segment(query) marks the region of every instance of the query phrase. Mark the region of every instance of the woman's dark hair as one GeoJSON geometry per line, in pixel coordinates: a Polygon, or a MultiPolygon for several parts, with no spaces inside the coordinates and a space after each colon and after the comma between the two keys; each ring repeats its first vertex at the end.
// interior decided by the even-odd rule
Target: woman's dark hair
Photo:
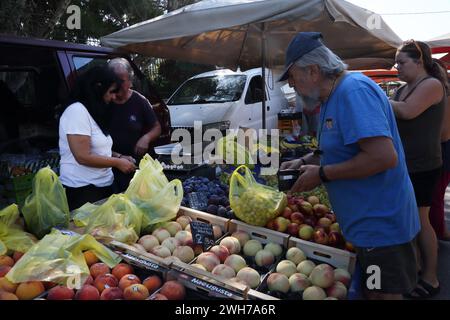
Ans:
{"type": "Polygon", "coordinates": [[[406,53],[409,57],[417,61],[421,61],[426,71],[429,75],[438,79],[442,83],[447,93],[449,87],[448,83],[448,79],[446,69],[442,67],[442,66],[437,59],[432,58],[431,49],[426,43],[419,41],[409,40],[403,43],[403,45],[397,50],[400,52],[406,53]]]}
{"type": "Polygon", "coordinates": [[[73,103],[78,102],[82,103],[105,135],[109,134],[110,117],[111,113],[103,99],[104,95],[113,84],[117,84],[117,88],[119,88],[123,81],[115,75],[116,74],[106,66],[96,66],[84,72],[77,80],[73,90],[71,92],[66,107],[73,103]]]}

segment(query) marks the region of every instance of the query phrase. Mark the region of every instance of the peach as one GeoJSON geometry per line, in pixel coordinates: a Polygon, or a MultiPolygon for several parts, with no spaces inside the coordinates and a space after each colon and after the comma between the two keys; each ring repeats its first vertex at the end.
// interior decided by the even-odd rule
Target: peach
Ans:
{"type": "Polygon", "coordinates": [[[192,234],[190,232],[182,230],[183,231],[179,231],[175,236],[175,238],[179,241],[180,245],[185,245],[192,246],[193,244],[192,234]]]}
{"type": "MultiPolygon", "coordinates": [[[[92,285],[86,284],[84,285],[83,285],[81,289],[76,292],[75,296],[75,300],[98,300],[100,299],[100,295],[98,289],[92,285]]],[[[102,291],[105,292],[106,290],[102,291]]]]}
{"type": "Polygon", "coordinates": [[[221,226],[213,225],[213,231],[214,239],[216,240],[220,238],[223,234],[222,228],[220,227],[221,226]]]}
{"type": "Polygon", "coordinates": [[[200,244],[194,244],[192,247],[194,251],[194,255],[197,256],[203,252],[204,252],[203,250],[203,246],[200,244]]]}
{"type": "Polygon", "coordinates": [[[258,251],[262,250],[263,248],[261,242],[257,240],[252,240],[254,239],[247,241],[243,249],[243,253],[247,256],[254,257],[258,251]]]}
{"type": "Polygon", "coordinates": [[[322,288],[328,288],[332,286],[335,280],[333,268],[330,265],[326,264],[318,264],[312,271],[309,277],[313,285],[322,288]]]}
{"type": "Polygon", "coordinates": [[[183,228],[180,223],[179,223],[175,221],[171,221],[169,222],[165,222],[167,223],[163,224],[163,228],[164,228],[170,233],[171,237],[173,237],[177,234],[176,233],[183,230],[183,228]]]}
{"type": "Polygon", "coordinates": [[[4,255],[3,255],[1,256],[0,257],[0,266],[8,266],[13,267],[15,263],[14,259],[8,256],[4,255]]]}
{"type": "Polygon", "coordinates": [[[94,263],[90,268],[90,273],[91,275],[94,279],[100,275],[107,274],[109,274],[111,271],[109,267],[104,263],[94,263]]]}
{"type": "Polygon", "coordinates": [[[6,276],[6,275],[12,268],[12,267],[4,265],[0,266],[0,278],[6,276]]]}
{"type": "Polygon", "coordinates": [[[197,259],[196,263],[203,265],[205,267],[207,271],[211,272],[214,268],[215,267],[220,264],[220,260],[219,259],[214,253],[210,252],[206,252],[201,254],[197,257],[197,259]]]}
{"type": "Polygon", "coordinates": [[[289,248],[286,254],[286,259],[292,261],[296,266],[301,262],[307,259],[303,251],[300,249],[296,247],[292,247],[290,248],[289,248]]]}
{"type": "Polygon", "coordinates": [[[192,220],[193,219],[188,216],[181,216],[177,218],[176,221],[178,223],[181,225],[184,230],[188,224],[189,225],[192,220]]]}
{"type": "Polygon", "coordinates": [[[229,266],[235,270],[235,272],[239,272],[242,268],[247,267],[247,264],[245,260],[242,256],[236,254],[232,254],[225,260],[224,264],[229,266]]]}
{"type": "Polygon", "coordinates": [[[172,255],[174,251],[179,245],[179,241],[173,237],[169,237],[163,241],[161,245],[166,247],[171,251],[172,255]]]}
{"type": "Polygon", "coordinates": [[[305,289],[302,296],[303,300],[322,300],[326,298],[326,294],[324,290],[321,288],[316,286],[312,286],[305,289]]]}
{"type": "Polygon", "coordinates": [[[335,280],[336,281],[338,281],[345,285],[348,288],[350,286],[351,280],[351,276],[349,272],[343,269],[339,268],[338,268],[334,270],[335,280]]]}
{"type": "Polygon", "coordinates": [[[222,245],[214,245],[210,250],[210,252],[214,253],[219,259],[222,264],[230,254],[228,248],[222,245]]]}
{"type": "Polygon", "coordinates": [[[307,198],[307,202],[308,202],[313,206],[319,204],[320,202],[319,198],[316,196],[310,196],[307,198]]]}
{"type": "Polygon", "coordinates": [[[263,267],[267,267],[273,264],[275,260],[275,258],[272,252],[268,250],[264,249],[259,251],[258,251],[255,256],[255,261],[258,266],[263,267]]]}
{"type": "Polygon", "coordinates": [[[280,217],[275,218],[274,223],[274,230],[278,231],[279,232],[284,232],[286,231],[288,226],[290,222],[291,221],[283,217],[279,216],[280,217]]]}
{"type": "Polygon", "coordinates": [[[265,245],[264,249],[267,250],[271,251],[274,256],[277,257],[281,255],[283,251],[283,249],[279,244],[273,243],[269,243],[265,245]]]}
{"type": "Polygon", "coordinates": [[[142,245],[146,251],[150,252],[152,249],[160,244],[159,240],[153,235],[145,235],[138,240],[138,244],[142,245]]]}
{"type": "Polygon", "coordinates": [[[246,282],[250,288],[255,289],[260,283],[260,277],[259,273],[255,270],[249,267],[244,267],[237,273],[236,277],[246,282]]]}
{"type": "Polygon", "coordinates": [[[73,299],[75,294],[73,289],[68,289],[70,288],[63,286],[59,285],[50,289],[47,296],[47,300],[71,300],[73,299]]]}
{"type": "Polygon", "coordinates": [[[289,279],[284,274],[278,273],[274,272],[276,273],[271,273],[267,279],[267,284],[270,291],[274,291],[279,292],[286,293],[288,292],[290,288],[289,279]]]}
{"type": "Polygon", "coordinates": [[[119,281],[126,275],[135,273],[133,267],[125,263],[120,263],[114,267],[111,272],[114,277],[119,281]]]}
{"type": "Polygon", "coordinates": [[[157,290],[161,287],[162,283],[161,279],[158,276],[154,275],[152,276],[150,276],[145,279],[142,284],[147,288],[150,294],[151,294],[157,290]]]}
{"type": "Polygon", "coordinates": [[[297,267],[297,272],[301,273],[307,276],[309,276],[314,268],[316,267],[315,263],[309,260],[305,260],[305,261],[300,262],[297,267]]]}
{"type": "Polygon", "coordinates": [[[236,277],[232,278],[231,277],[230,281],[233,282],[241,284],[247,287],[249,285],[246,282],[236,277]]]}
{"type": "Polygon", "coordinates": [[[18,284],[13,283],[9,281],[6,277],[1,277],[0,280],[0,291],[4,291],[14,293],[16,290],[18,286],[18,284]]]}
{"type": "Polygon", "coordinates": [[[101,293],[100,300],[118,300],[123,299],[123,293],[121,289],[117,287],[109,287],[111,288],[107,288],[101,293]]]}
{"type": "Polygon", "coordinates": [[[347,298],[347,290],[346,286],[342,283],[338,281],[336,281],[332,286],[326,289],[326,292],[329,297],[333,297],[339,299],[339,300],[343,300],[347,298]]]}
{"type": "Polygon", "coordinates": [[[94,281],[94,286],[98,289],[100,293],[105,289],[109,287],[117,287],[119,281],[111,274],[105,274],[97,276],[94,281]]]}
{"type": "Polygon", "coordinates": [[[304,201],[298,206],[298,211],[299,211],[305,215],[312,215],[314,213],[313,208],[313,207],[310,202],[304,201]]]}
{"type": "Polygon", "coordinates": [[[230,253],[231,254],[236,254],[240,252],[241,250],[241,246],[239,240],[235,238],[230,236],[231,237],[225,237],[225,238],[221,240],[220,245],[226,246],[230,253]]]}
{"type": "Polygon", "coordinates": [[[161,243],[166,239],[171,237],[171,234],[166,229],[162,228],[158,228],[152,232],[152,235],[156,237],[158,239],[159,243],[161,243]]]}
{"type": "Polygon", "coordinates": [[[13,255],[14,262],[17,263],[20,259],[25,253],[21,252],[15,251],[13,255]]]}
{"type": "Polygon", "coordinates": [[[99,260],[98,258],[92,250],[88,250],[88,251],[83,252],[83,254],[85,258],[86,262],[89,267],[98,262],[99,262],[99,260]]]}
{"type": "Polygon", "coordinates": [[[299,233],[299,237],[304,240],[310,240],[313,238],[314,230],[310,225],[304,225],[300,227],[299,233]]]}
{"type": "Polygon", "coordinates": [[[17,296],[15,294],[8,292],[4,291],[0,291],[0,301],[3,300],[19,300],[17,296]]]}
{"type": "Polygon", "coordinates": [[[237,231],[231,234],[231,236],[237,239],[240,243],[241,247],[244,247],[247,241],[248,241],[252,238],[250,236],[247,232],[240,230],[237,231]]]}
{"type": "Polygon", "coordinates": [[[136,275],[132,274],[126,274],[128,275],[124,275],[120,280],[118,286],[121,290],[125,290],[128,287],[134,284],[141,284],[141,282],[139,278],[136,275]]]}
{"type": "Polygon", "coordinates": [[[331,224],[329,230],[330,228],[330,231],[340,232],[338,233],[342,232],[341,231],[339,223],[335,222],[336,223],[331,224]]]}
{"type": "Polygon", "coordinates": [[[36,281],[31,281],[27,282],[24,282],[19,284],[17,288],[15,293],[19,300],[31,300],[42,294],[45,290],[44,286],[42,282],[36,281]]]}
{"type": "Polygon", "coordinates": [[[299,273],[295,273],[289,277],[290,291],[293,292],[300,292],[304,291],[307,288],[311,286],[311,283],[307,276],[303,274],[299,273]]]}
{"type": "Polygon", "coordinates": [[[189,231],[187,232],[193,233],[191,232],[191,228],[190,224],[188,225],[184,228],[184,231],[189,231]]]}
{"type": "Polygon", "coordinates": [[[223,264],[219,264],[212,270],[212,274],[220,276],[225,278],[228,279],[232,278],[236,276],[234,269],[228,266],[223,264]]]}
{"type": "Polygon", "coordinates": [[[197,264],[193,264],[191,265],[192,267],[200,269],[204,271],[207,271],[205,267],[203,265],[199,264],[195,263],[197,264]]]}
{"type": "Polygon", "coordinates": [[[159,245],[155,247],[151,250],[151,253],[162,258],[166,258],[171,256],[171,252],[170,251],[167,247],[160,245],[159,245]]]}
{"type": "MultiPolygon", "coordinates": [[[[89,275],[83,285],[93,285],[94,281],[93,277],[90,275],[89,275]]],[[[47,290],[47,286],[44,282],[44,284],[46,287],[47,290]]],[[[54,283],[49,283],[52,284],[54,283]]]]}
{"type": "Polygon", "coordinates": [[[152,298],[151,296],[151,300],[168,300],[167,297],[159,293],[156,293],[152,298]]]}
{"type": "Polygon", "coordinates": [[[146,251],[145,249],[142,245],[138,243],[135,243],[131,245],[139,252],[143,253],[147,253],[147,249],[146,251]]]}
{"type": "Polygon", "coordinates": [[[276,268],[276,272],[281,273],[287,276],[288,278],[292,275],[297,272],[297,270],[296,266],[292,261],[288,260],[281,260],[283,261],[279,262],[276,268]]]}
{"type": "Polygon", "coordinates": [[[125,300],[144,300],[149,297],[149,292],[147,288],[144,285],[140,284],[133,284],[125,289],[123,293],[123,296],[125,300]]]}
{"type": "Polygon", "coordinates": [[[164,283],[162,287],[161,286],[160,294],[164,295],[169,300],[182,300],[185,298],[186,292],[184,285],[177,281],[172,280],[165,283],[164,283]]]}
{"type": "Polygon", "coordinates": [[[178,247],[174,250],[173,255],[174,256],[180,259],[182,262],[187,263],[188,263],[194,259],[195,255],[194,256],[194,251],[191,247],[187,246],[181,246],[179,247],[178,247]]]}

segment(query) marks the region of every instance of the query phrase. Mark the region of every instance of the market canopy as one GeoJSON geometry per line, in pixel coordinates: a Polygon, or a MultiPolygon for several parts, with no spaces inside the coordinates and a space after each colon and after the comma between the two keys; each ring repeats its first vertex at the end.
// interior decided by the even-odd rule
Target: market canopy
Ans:
{"type": "Polygon", "coordinates": [[[284,62],[284,55],[288,44],[295,34],[301,31],[319,31],[323,34],[325,44],[354,68],[390,68],[394,63],[395,49],[402,41],[380,17],[372,12],[341,0],[205,0],[138,24],[134,25],[101,38],[102,45],[150,56],[227,67],[234,69],[238,67],[245,69],[262,66],[264,60],[267,66],[282,66],[284,62]]]}

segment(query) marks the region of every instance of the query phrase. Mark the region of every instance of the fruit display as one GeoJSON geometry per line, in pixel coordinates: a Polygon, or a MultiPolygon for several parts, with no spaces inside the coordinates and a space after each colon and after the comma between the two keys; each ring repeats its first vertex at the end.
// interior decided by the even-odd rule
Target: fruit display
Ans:
{"type": "Polygon", "coordinates": [[[287,250],[283,260],[278,263],[274,271],[270,273],[259,289],[264,291],[269,295],[282,299],[303,300],[343,300],[347,298],[347,294],[351,281],[351,275],[347,270],[340,268],[334,268],[330,265],[325,263],[315,262],[308,260],[306,254],[300,249],[296,247],[292,247],[287,250]]]}
{"type": "Polygon", "coordinates": [[[288,203],[281,215],[270,221],[266,224],[266,228],[285,233],[300,239],[349,251],[354,252],[353,246],[348,242],[344,238],[341,230],[334,214],[327,205],[321,203],[319,197],[315,195],[311,195],[306,198],[302,196],[287,195],[288,203]]]}
{"type": "MultiPolygon", "coordinates": [[[[134,246],[138,251],[143,253],[147,252],[164,259],[168,258],[172,261],[180,261],[185,263],[189,263],[197,256],[203,252],[203,248],[201,244],[195,244],[191,232],[190,222],[195,219],[196,215],[195,214],[193,219],[191,216],[180,214],[175,220],[163,223],[150,234],[142,236],[134,246]]],[[[214,218],[221,223],[222,225],[211,223],[215,240],[218,240],[226,232],[225,225],[226,220],[222,221],[220,217],[212,217],[210,220],[214,218]]]]}

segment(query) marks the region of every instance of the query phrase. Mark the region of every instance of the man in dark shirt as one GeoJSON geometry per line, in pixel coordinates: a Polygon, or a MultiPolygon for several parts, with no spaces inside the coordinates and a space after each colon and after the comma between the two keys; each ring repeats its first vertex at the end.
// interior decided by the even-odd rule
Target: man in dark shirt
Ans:
{"type": "MultiPolygon", "coordinates": [[[[158,139],[161,133],[161,127],[149,101],[142,95],[132,89],[132,81],[134,74],[132,67],[126,59],[122,58],[116,58],[109,61],[108,66],[124,81],[111,106],[112,111],[110,133],[113,140],[113,150],[117,153],[119,157],[123,155],[131,155],[138,162],[147,153],[154,155],[153,148],[150,148],[151,143],[158,139]]],[[[118,170],[114,171],[116,192],[123,192],[128,186],[133,174],[124,174],[118,170]]]]}

